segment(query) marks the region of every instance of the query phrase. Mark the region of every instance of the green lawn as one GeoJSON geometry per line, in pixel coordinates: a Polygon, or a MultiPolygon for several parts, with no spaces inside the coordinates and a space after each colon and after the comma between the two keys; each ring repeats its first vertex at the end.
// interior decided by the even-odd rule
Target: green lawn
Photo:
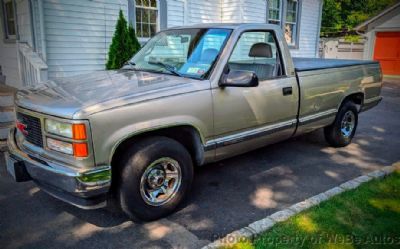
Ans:
{"type": "Polygon", "coordinates": [[[270,230],[261,235],[253,242],[238,244],[232,247],[239,249],[266,248],[329,248],[396,248],[400,248],[400,173],[397,172],[384,179],[372,181],[361,186],[355,190],[345,192],[319,205],[297,215],[282,223],[277,224],[270,230]]]}

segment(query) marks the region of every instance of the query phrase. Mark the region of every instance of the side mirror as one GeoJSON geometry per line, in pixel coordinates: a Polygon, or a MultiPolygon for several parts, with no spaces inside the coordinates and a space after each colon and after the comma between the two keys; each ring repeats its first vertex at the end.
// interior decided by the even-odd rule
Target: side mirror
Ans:
{"type": "Polygon", "coordinates": [[[229,70],[231,71],[227,74],[223,74],[220,80],[219,85],[221,87],[255,87],[259,85],[259,80],[257,76],[254,72],[250,71],[236,70],[229,70]]]}

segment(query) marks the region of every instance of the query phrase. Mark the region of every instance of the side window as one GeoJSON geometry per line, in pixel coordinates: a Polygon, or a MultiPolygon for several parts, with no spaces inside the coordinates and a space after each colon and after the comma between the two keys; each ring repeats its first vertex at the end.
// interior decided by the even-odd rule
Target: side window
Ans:
{"type": "Polygon", "coordinates": [[[228,62],[229,70],[236,70],[253,71],[258,77],[260,81],[275,78],[282,75],[280,55],[279,54],[274,36],[271,31],[259,31],[255,32],[246,32],[242,34],[235,47],[228,62]]]}

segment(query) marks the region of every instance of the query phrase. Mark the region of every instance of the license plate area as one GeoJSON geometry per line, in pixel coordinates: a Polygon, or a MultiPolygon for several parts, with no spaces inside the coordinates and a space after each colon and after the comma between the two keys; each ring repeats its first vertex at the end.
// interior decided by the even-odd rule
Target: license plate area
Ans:
{"type": "Polygon", "coordinates": [[[17,159],[8,153],[5,153],[6,165],[7,171],[12,177],[16,182],[22,182],[31,180],[31,178],[29,174],[26,169],[24,162],[17,159]]]}

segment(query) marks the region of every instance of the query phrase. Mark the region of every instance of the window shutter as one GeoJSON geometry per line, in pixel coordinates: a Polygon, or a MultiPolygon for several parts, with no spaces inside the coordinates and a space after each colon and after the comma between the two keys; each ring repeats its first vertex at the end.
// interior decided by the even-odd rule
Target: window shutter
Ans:
{"type": "Polygon", "coordinates": [[[168,16],[167,9],[167,0],[159,0],[159,9],[160,23],[160,30],[162,30],[167,29],[168,25],[168,19],[167,21],[168,16]]]}
{"type": "Polygon", "coordinates": [[[135,1],[133,0],[129,0],[128,3],[128,20],[129,24],[131,24],[136,30],[135,21],[136,23],[136,18],[135,1]]]}

